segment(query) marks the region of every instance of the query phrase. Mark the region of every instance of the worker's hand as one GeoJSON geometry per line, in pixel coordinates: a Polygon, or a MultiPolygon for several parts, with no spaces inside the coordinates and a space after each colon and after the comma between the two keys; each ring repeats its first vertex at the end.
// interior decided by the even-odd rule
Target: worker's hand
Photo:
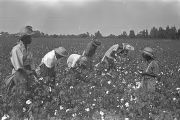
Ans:
{"type": "Polygon", "coordinates": [[[37,75],[38,75],[42,74],[40,72],[40,67],[37,67],[35,71],[37,75]]]}
{"type": "Polygon", "coordinates": [[[100,63],[98,63],[94,66],[97,67],[98,67],[100,63]]]}
{"type": "Polygon", "coordinates": [[[25,70],[28,75],[30,75],[34,72],[32,70],[25,70]]]}

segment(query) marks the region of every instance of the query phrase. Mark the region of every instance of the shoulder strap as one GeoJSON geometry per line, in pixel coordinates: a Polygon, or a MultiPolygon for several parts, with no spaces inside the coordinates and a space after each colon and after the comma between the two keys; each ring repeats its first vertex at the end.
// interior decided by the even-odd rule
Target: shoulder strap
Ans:
{"type": "Polygon", "coordinates": [[[148,72],[148,70],[149,70],[151,65],[153,61],[151,61],[148,65],[147,69],[146,67],[146,72],[148,72]]]}

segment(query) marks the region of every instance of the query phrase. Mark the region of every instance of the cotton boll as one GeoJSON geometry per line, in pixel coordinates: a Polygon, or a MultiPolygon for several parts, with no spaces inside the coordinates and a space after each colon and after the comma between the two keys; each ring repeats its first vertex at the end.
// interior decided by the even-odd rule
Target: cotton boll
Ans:
{"type": "Polygon", "coordinates": [[[88,108],[86,108],[85,111],[89,112],[91,110],[88,108]]]}
{"type": "Polygon", "coordinates": [[[61,105],[60,108],[60,110],[63,110],[64,109],[61,105]]]}

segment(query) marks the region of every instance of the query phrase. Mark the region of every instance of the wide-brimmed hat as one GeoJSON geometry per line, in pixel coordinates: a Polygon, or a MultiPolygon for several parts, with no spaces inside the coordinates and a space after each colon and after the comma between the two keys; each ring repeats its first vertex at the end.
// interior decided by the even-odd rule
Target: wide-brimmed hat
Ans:
{"type": "Polygon", "coordinates": [[[131,45],[127,43],[122,43],[122,46],[124,50],[133,51],[136,49],[131,45]]]}
{"type": "Polygon", "coordinates": [[[32,26],[26,26],[22,28],[18,34],[18,36],[29,35],[33,35],[34,33],[32,26]]]}
{"type": "Polygon", "coordinates": [[[145,54],[153,58],[154,58],[154,53],[153,49],[149,47],[145,47],[141,52],[144,54],[145,54]]]}
{"type": "Polygon", "coordinates": [[[63,47],[59,47],[54,49],[56,53],[64,57],[67,57],[68,55],[68,54],[67,50],[63,47]]]}

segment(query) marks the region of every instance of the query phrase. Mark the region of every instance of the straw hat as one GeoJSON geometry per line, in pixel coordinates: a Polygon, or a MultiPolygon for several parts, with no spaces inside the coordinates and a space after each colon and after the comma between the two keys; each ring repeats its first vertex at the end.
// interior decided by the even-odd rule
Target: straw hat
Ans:
{"type": "Polygon", "coordinates": [[[154,57],[154,53],[153,49],[149,47],[145,47],[142,52],[143,53],[147,55],[148,55],[153,58],[154,57]]]}
{"type": "Polygon", "coordinates": [[[67,57],[68,55],[68,54],[67,50],[63,47],[59,47],[54,49],[56,53],[64,57],[67,57]]]}
{"type": "Polygon", "coordinates": [[[19,33],[19,36],[28,35],[33,35],[34,33],[32,27],[33,26],[26,26],[22,28],[19,33]]]}
{"type": "Polygon", "coordinates": [[[124,51],[125,50],[135,51],[134,50],[136,49],[134,47],[127,43],[122,43],[124,51]]]}

